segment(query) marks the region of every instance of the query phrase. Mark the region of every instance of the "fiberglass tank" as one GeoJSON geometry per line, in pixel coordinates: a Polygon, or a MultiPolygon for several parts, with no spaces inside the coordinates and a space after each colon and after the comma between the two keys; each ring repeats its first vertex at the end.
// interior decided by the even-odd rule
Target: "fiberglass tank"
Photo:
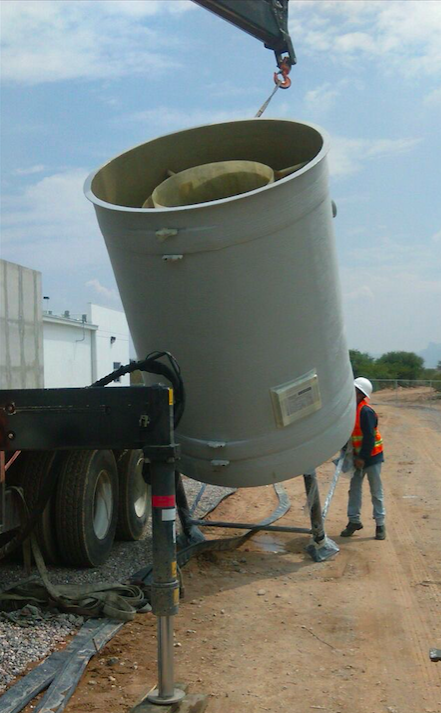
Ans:
{"type": "Polygon", "coordinates": [[[88,177],[84,191],[94,206],[108,250],[139,359],[156,350],[169,350],[180,364],[187,394],[186,409],[176,435],[182,447],[181,471],[188,476],[208,483],[241,487],[269,484],[308,472],[334,455],[349,438],[355,420],[354,386],[344,331],[327,172],[328,140],[317,127],[289,120],[253,119],[199,127],[155,139],[120,154],[88,177]],[[248,176],[220,186],[214,182],[207,194],[197,168],[194,183],[190,169],[218,162],[239,162],[248,176]],[[249,184],[249,162],[258,182],[249,184]],[[281,169],[296,167],[284,177],[281,169]]]}

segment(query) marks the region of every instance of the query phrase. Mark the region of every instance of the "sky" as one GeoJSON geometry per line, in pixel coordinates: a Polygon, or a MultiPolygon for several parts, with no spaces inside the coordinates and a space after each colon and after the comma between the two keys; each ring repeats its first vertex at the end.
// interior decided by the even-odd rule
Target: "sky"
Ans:
{"type": "MultiPolygon", "coordinates": [[[[118,309],[122,305],[92,205],[82,195],[85,176],[112,157],[137,144],[180,129],[218,121],[252,117],[273,89],[274,55],[258,41],[189,0],[2,0],[2,102],[1,106],[2,208],[1,257],[42,272],[45,306],[57,312],[85,313],[87,301],[118,309]]],[[[431,341],[441,345],[441,2],[437,0],[290,0],[288,25],[299,63],[291,70],[292,87],[277,92],[263,116],[313,122],[330,134],[330,193],[338,208],[335,228],[348,346],[377,355],[393,350],[422,351],[431,341]]]]}

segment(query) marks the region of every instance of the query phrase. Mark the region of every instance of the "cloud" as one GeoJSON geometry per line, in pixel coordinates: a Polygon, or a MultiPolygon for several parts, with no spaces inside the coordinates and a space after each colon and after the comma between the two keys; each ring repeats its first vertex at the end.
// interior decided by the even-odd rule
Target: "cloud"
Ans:
{"type": "Polygon", "coordinates": [[[381,158],[383,159],[410,152],[421,142],[421,138],[377,139],[354,139],[336,136],[332,136],[331,147],[329,157],[331,174],[338,177],[350,175],[355,173],[362,169],[363,165],[370,160],[381,158]]]}
{"type": "Polygon", "coordinates": [[[56,0],[28,0],[20,2],[3,0],[1,4],[3,29],[2,70],[3,82],[30,84],[78,79],[105,79],[154,71],[158,73],[177,64],[169,55],[169,44],[176,44],[177,40],[168,35],[167,40],[148,26],[148,22],[153,16],[166,13],[178,15],[193,6],[185,0],[176,4],[155,0],[107,0],[99,2],[88,0],[64,0],[60,2],[56,0]]]}
{"type": "Polygon", "coordinates": [[[105,248],[97,226],[93,209],[85,198],[83,192],[83,182],[89,171],[78,168],[54,174],[43,178],[25,187],[20,193],[4,195],[2,202],[2,256],[6,259],[46,272],[71,272],[80,267],[91,266],[109,262],[105,248]]]}
{"type": "Polygon", "coordinates": [[[418,79],[422,74],[438,78],[441,67],[441,3],[422,0],[375,0],[351,2],[344,0],[308,0],[304,2],[291,2],[290,7],[290,31],[293,38],[299,37],[309,55],[318,55],[325,53],[330,60],[336,62],[354,62],[363,57],[374,63],[385,73],[395,72],[418,79]]]}
{"type": "Polygon", "coordinates": [[[179,15],[189,10],[195,9],[191,0],[180,0],[177,2],[164,2],[164,0],[101,0],[101,4],[103,11],[112,14],[117,15],[133,17],[137,19],[155,15],[162,13],[168,13],[172,15],[179,15]]]}
{"type": "Polygon", "coordinates": [[[434,107],[441,106],[441,87],[439,87],[430,92],[425,96],[424,100],[424,104],[430,107],[434,107]]]}
{"type": "Polygon", "coordinates": [[[346,252],[345,263],[349,262],[360,269],[371,268],[376,272],[381,268],[389,275],[411,273],[418,276],[422,283],[426,280],[435,286],[441,293],[441,281],[436,279],[441,261],[441,231],[431,237],[424,235],[413,236],[408,234],[391,237],[383,231],[379,234],[381,228],[369,227],[358,239],[354,247],[346,252]]]}
{"type": "Polygon", "coordinates": [[[371,228],[353,241],[353,248],[344,251],[340,273],[347,328],[350,345],[368,352],[379,353],[396,349],[419,351],[430,341],[440,341],[441,329],[439,317],[441,313],[441,284],[438,267],[441,262],[441,242],[429,241],[427,235],[403,235],[391,237],[385,233],[376,238],[375,229],[371,228]]]}
{"type": "Polygon", "coordinates": [[[42,164],[39,164],[25,168],[17,168],[13,171],[13,175],[24,176],[31,175],[45,171],[46,167],[42,164]]]}
{"type": "Polygon", "coordinates": [[[309,111],[318,113],[322,113],[326,112],[334,105],[336,100],[340,94],[340,90],[328,82],[326,82],[318,87],[307,92],[304,101],[309,111]]]}
{"type": "Polygon", "coordinates": [[[343,293],[347,300],[353,301],[360,300],[365,300],[367,299],[372,301],[374,298],[374,294],[369,286],[366,285],[356,286],[353,290],[346,292],[344,291],[343,293]]]}
{"type": "MultiPolygon", "coordinates": [[[[119,126],[124,123],[133,123],[146,125],[154,131],[160,131],[161,135],[166,132],[189,128],[202,125],[213,124],[243,119],[248,120],[254,118],[260,106],[260,99],[255,104],[238,106],[228,109],[217,109],[213,108],[199,109],[184,109],[170,105],[160,105],[155,108],[118,116],[112,119],[112,123],[119,126]]],[[[271,109],[266,113],[273,118],[284,118],[290,115],[292,107],[288,102],[282,101],[279,93],[270,105],[271,109]]]]}
{"type": "Polygon", "coordinates": [[[353,266],[340,268],[341,280],[343,287],[343,301],[349,346],[372,353],[381,353],[394,350],[420,351],[430,341],[440,341],[441,285],[437,275],[429,278],[409,264],[405,266],[371,264],[364,267],[353,266]]]}
{"type": "Polygon", "coordinates": [[[170,106],[159,106],[153,109],[137,112],[114,119],[114,123],[120,125],[122,121],[129,122],[148,124],[155,128],[159,127],[163,132],[208,124],[212,124],[241,119],[250,119],[256,113],[257,107],[232,110],[225,110],[201,109],[189,110],[177,109],[170,106]]]}
{"type": "Polygon", "coordinates": [[[257,96],[261,90],[259,87],[238,85],[230,81],[217,81],[219,82],[206,84],[205,89],[211,97],[225,99],[235,98],[239,96],[242,98],[247,95],[257,96]]]}
{"type": "Polygon", "coordinates": [[[107,288],[101,284],[97,278],[89,280],[85,283],[85,286],[90,288],[96,293],[110,301],[119,301],[119,296],[116,290],[107,288]]]}

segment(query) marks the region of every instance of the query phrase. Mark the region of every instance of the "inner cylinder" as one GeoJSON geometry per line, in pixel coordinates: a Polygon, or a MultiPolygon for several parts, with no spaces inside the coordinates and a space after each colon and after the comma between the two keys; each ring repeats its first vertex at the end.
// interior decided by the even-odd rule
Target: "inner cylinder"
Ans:
{"type": "Polygon", "coordinates": [[[271,183],[274,179],[274,173],[271,168],[260,163],[247,161],[225,161],[207,164],[188,169],[172,176],[162,183],[153,191],[152,200],[155,207],[173,207],[203,203],[221,199],[248,192],[271,183]]]}

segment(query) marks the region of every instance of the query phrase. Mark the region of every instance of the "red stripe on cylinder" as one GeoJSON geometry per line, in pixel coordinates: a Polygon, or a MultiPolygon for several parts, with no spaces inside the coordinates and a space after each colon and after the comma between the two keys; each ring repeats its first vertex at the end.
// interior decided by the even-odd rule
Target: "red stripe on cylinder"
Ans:
{"type": "Polygon", "coordinates": [[[168,496],[165,495],[161,496],[152,496],[152,503],[153,507],[175,507],[175,496],[173,495],[168,496]]]}

